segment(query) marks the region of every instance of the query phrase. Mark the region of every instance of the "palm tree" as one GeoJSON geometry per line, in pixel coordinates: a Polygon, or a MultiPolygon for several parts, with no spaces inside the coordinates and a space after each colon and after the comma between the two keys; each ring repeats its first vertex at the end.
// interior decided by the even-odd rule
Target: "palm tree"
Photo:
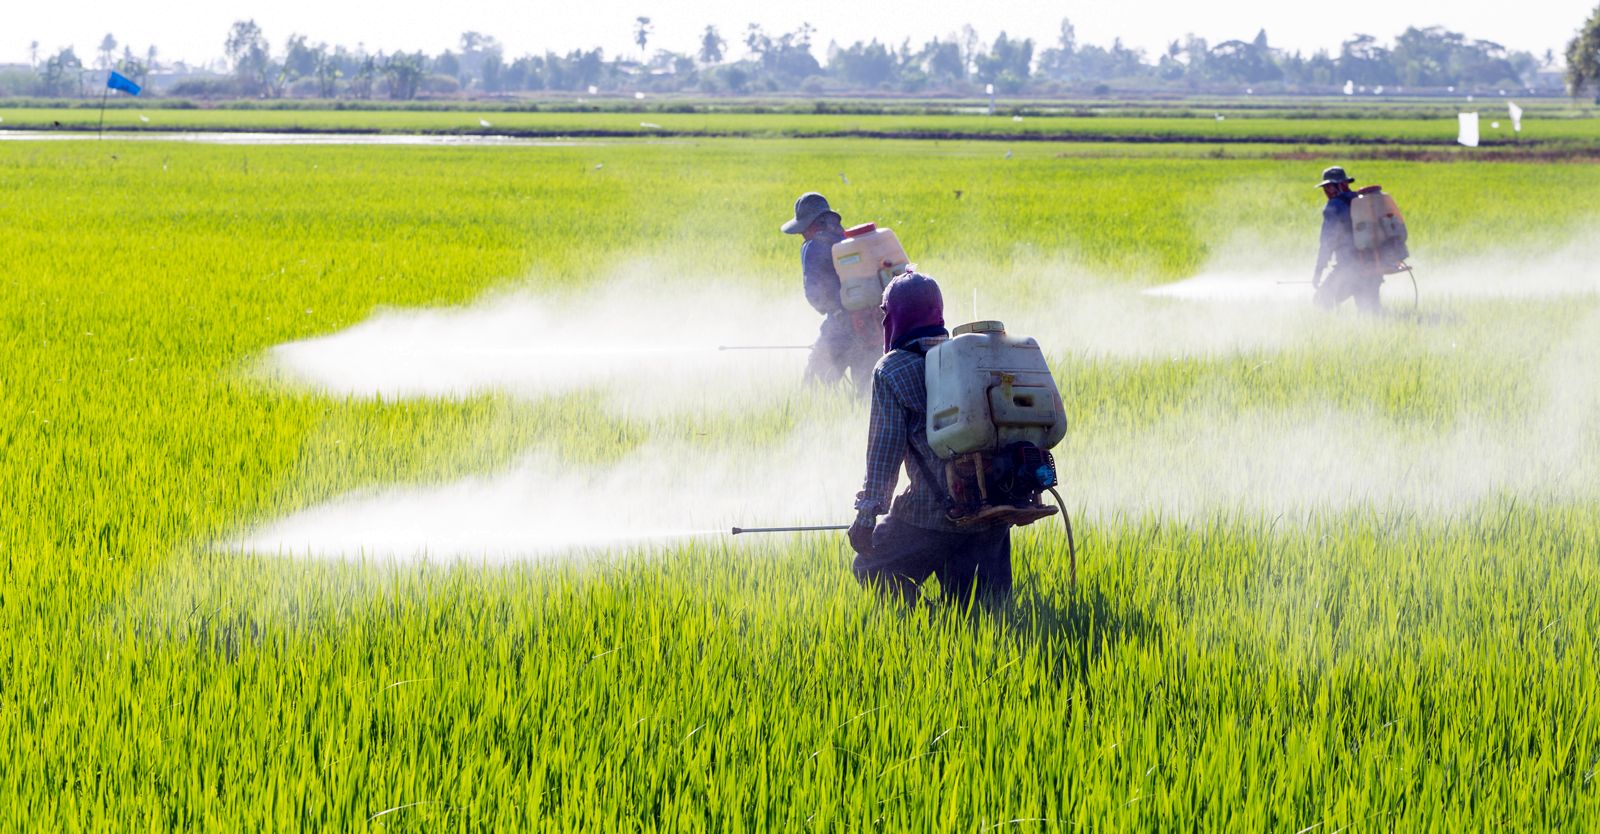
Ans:
{"type": "Polygon", "coordinates": [[[699,54],[700,61],[704,64],[709,65],[720,63],[723,57],[725,42],[714,25],[707,25],[702,36],[699,54]]]}
{"type": "Polygon", "coordinates": [[[1596,87],[1596,103],[1600,103],[1600,7],[1597,7],[1577,34],[1569,44],[1566,53],[1567,65],[1567,80],[1570,92],[1575,97],[1582,95],[1587,88],[1596,87]]]}
{"type": "Polygon", "coordinates": [[[109,33],[104,36],[99,46],[100,64],[101,69],[110,69],[114,59],[115,50],[117,49],[118,43],[111,33],[109,33]]]}
{"type": "Polygon", "coordinates": [[[641,51],[641,62],[645,61],[647,56],[645,51],[649,38],[652,33],[652,22],[650,17],[644,16],[638,16],[636,20],[634,39],[641,51]]]}

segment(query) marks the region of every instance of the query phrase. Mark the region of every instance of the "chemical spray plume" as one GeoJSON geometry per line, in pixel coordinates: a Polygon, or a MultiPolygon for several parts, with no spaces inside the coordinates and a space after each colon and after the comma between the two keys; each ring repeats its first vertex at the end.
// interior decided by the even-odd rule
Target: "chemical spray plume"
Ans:
{"type": "Polygon", "coordinates": [[[390,398],[463,397],[498,391],[534,398],[581,390],[601,391],[607,407],[622,413],[657,413],[725,405],[734,397],[745,402],[783,394],[800,375],[805,357],[797,350],[757,352],[719,350],[719,342],[760,344],[775,339],[798,346],[815,329],[815,320],[793,299],[777,299],[716,282],[696,282],[694,291],[683,290],[682,281],[648,280],[649,269],[638,265],[626,271],[628,279],[592,293],[552,299],[514,293],[467,308],[445,311],[387,311],[339,333],[278,346],[266,357],[270,374],[337,394],[390,398]]]}
{"type": "MultiPolygon", "coordinates": [[[[1440,431],[1426,425],[1407,426],[1375,411],[1308,402],[1285,408],[1235,410],[1220,406],[1185,410],[1150,426],[1102,431],[1092,438],[1077,437],[1056,455],[1071,496],[1085,505],[1093,519],[1149,515],[1194,522],[1223,513],[1239,512],[1297,519],[1361,508],[1439,518],[1457,517],[1502,495],[1553,501],[1594,500],[1600,493],[1600,386],[1592,368],[1593,357],[1600,356],[1600,312],[1581,320],[1552,352],[1529,352],[1528,363],[1536,382],[1511,417],[1492,422],[1462,415],[1440,431]]],[[[1511,334],[1504,334],[1508,351],[1519,341],[1511,334]]]]}
{"type": "Polygon", "coordinates": [[[505,562],[571,556],[593,550],[650,546],[665,541],[727,535],[733,522],[754,516],[783,516],[821,524],[847,510],[860,483],[862,416],[854,415],[804,426],[786,437],[743,441],[657,440],[629,453],[621,463],[597,467],[566,462],[549,453],[529,456],[508,472],[436,486],[365,491],[341,497],[247,532],[224,549],[315,558],[505,562]]]}
{"type": "MultiPolygon", "coordinates": [[[[1517,418],[1491,424],[1463,418],[1441,433],[1426,433],[1381,414],[1311,402],[1241,413],[1221,407],[1186,410],[1158,423],[1073,436],[1056,454],[1071,501],[1085,506],[1090,524],[1147,513],[1180,521],[1235,511],[1291,516],[1363,508],[1454,516],[1500,493],[1585,499],[1600,491],[1599,393],[1591,362],[1600,352],[1600,315],[1590,315],[1559,351],[1528,351],[1513,320],[1477,338],[1497,338],[1544,370],[1545,385],[1517,418]]],[[[856,412],[807,424],[788,436],[747,441],[660,439],[631,452],[628,463],[594,468],[538,454],[500,475],[433,487],[374,491],[345,496],[251,531],[227,547],[237,550],[337,557],[524,559],[724,532],[738,519],[769,516],[821,523],[838,517],[859,484],[864,417],[856,412]]],[[[390,362],[395,348],[419,341],[443,350],[452,362],[422,370],[336,361],[296,365],[304,356],[273,356],[338,390],[428,396],[499,388],[537,395],[598,384],[620,401],[641,395],[678,408],[686,404],[678,389],[708,388],[713,407],[745,406],[764,397],[775,408],[794,397],[800,370],[762,363],[751,382],[719,383],[718,353],[698,349],[732,335],[718,325],[761,321],[751,341],[773,338],[768,322],[787,318],[807,327],[815,320],[793,313],[708,319],[699,303],[673,306],[683,293],[633,296],[646,310],[609,316],[628,346],[661,346],[625,338],[661,330],[670,346],[696,348],[662,365],[600,358],[574,377],[557,362],[500,362],[494,353],[449,353],[454,338],[478,347],[563,348],[594,334],[562,318],[573,309],[604,318],[606,304],[515,297],[450,313],[389,314],[329,339],[325,359],[374,344],[390,362]],[[676,308],[701,331],[686,335],[655,320],[676,308]]],[[[1040,340],[1050,352],[1118,357],[1259,350],[1318,338],[1329,333],[1299,290],[1293,308],[1240,304],[1191,304],[1064,272],[1016,293],[985,291],[1001,308],[983,311],[1040,340]]],[[[778,302],[731,293],[723,295],[772,311],[778,302]]]]}
{"type": "MultiPolygon", "coordinates": [[[[1230,303],[1187,304],[1187,299],[1140,291],[1137,286],[1100,279],[1067,264],[1032,269],[1027,276],[1032,286],[987,286],[980,318],[1001,320],[1016,334],[1034,336],[1049,355],[1101,359],[1130,359],[1213,356],[1277,349],[1303,341],[1319,320],[1302,289],[1267,286],[1281,292],[1275,297],[1238,299],[1230,303]]],[[[962,279],[940,279],[960,288],[962,279]]]]}
{"type": "MultiPolygon", "coordinates": [[[[1546,299],[1600,294],[1600,284],[1591,265],[1600,259],[1600,240],[1583,239],[1534,251],[1496,251],[1469,256],[1435,255],[1425,248],[1417,250],[1410,260],[1418,269],[1423,296],[1444,299],[1546,299]]],[[[1309,272],[1312,264],[1305,253],[1284,253],[1274,256],[1217,258],[1194,277],[1144,290],[1147,296],[1197,301],[1308,303],[1304,280],[1284,280],[1285,273],[1309,272]]],[[[1383,293],[1411,300],[1412,288],[1404,278],[1389,277],[1383,293]]],[[[1252,246],[1223,247],[1227,251],[1252,251],[1252,246]]]]}

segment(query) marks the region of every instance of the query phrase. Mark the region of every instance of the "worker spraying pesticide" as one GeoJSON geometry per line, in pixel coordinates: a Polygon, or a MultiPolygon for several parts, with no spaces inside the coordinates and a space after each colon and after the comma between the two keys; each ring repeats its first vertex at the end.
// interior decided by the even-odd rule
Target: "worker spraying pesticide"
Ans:
{"type": "Polygon", "coordinates": [[[859,395],[865,396],[870,389],[872,369],[881,353],[882,327],[881,315],[877,307],[878,293],[873,293],[865,305],[848,303],[842,294],[841,277],[835,260],[835,247],[848,241],[840,215],[832,210],[825,196],[809,191],[796,199],[793,218],[781,226],[783,233],[802,235],[801,259],[804,292],[807,300],[824,318],[817,341],[813,346],[804,376],[807,381],[828,385],[836,384],[848,373],[859,395]]]}
{"type": "Polygon", "coordinates": [[[1058,478],[1048,449],[1064,437],[1066,426],[1062,402],[1037,344],[1031,339],[1008,336],[999,322],[979,322],[957,328],[953,339],[944,326],[942,293],[933,278],[912,272],[894,278],[882,294],[885,319],[884,353],[874,369],[865,480],[855,502],[857,516],[847,535],[857,554],[853,567],[859,581],[910,603],[917,599],[921,582],[936,574],[946,600],[997,602],[1009,598],[1012,586],[1010,526],[1027,524],[1057,512],[1039,501],[1041,492],[1052,491],[1058,478]],[[890,502],[902,465],[908,471],[909,487],[890,502]]]}
{"type": "Polygon", "coordinates": [[[1381,312],[1380,289],[1386,275],[1411,270],[1404,260],[1409,256],[1406,226],[1393,198],[1376,185],[1353,191],[1350,184],[1355,182],[1340,166],[1324,169],[1319,185],[1326,197],[1318,258],[1312,280],[1316,305],[1328,310],[1336,309],[1344,300],[1353,298],[1358,312],[1376,314],[1381,312]],[[1331,261],[1334,269],[1325,278],[1323,274],[1331,261]]]}

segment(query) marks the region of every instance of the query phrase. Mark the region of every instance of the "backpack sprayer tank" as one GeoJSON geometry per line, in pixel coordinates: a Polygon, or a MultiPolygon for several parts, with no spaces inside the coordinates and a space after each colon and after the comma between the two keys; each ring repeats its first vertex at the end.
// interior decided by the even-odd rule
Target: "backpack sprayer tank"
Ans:
{"type": "Polygon", "coordinates": [[[927,434],[931,447],[944,463],[953,519],[957,524],[992,521],[1023,525],[1055,513],[1057,509],[1040,503],[1041,493],[1054,487],[1058,480],[1050,450],[1064,438],[1067,426],[1062,400],[1038,343],[1032,338],[1008,335],[999,321],[983,321],[956,327],[953,337],[926,352],[927,434]]]}
{"type": "Polygon", "coordinates": [[[853,312],[875,308],[880,305],[883,291],[891,279],[907,270],[909,260],[893,231],[887,228],[877,228],[874,223],[866,223],[845,230],[845,238],[832,246],[832,255],[840,280],[840,299],[845,310],[853,312]]]}
{"type": "Polygon", "coordinates": [[[1394,274],[1408,269],[1404,262],[1409,256],[1407,241],[1408,234],[1404,219],[1393,197],[1381,190],[1381,186],[1373,185],[1359,190],[1349,206],[1355,248],[1362,259],[1382,274],[1394,274]]]}

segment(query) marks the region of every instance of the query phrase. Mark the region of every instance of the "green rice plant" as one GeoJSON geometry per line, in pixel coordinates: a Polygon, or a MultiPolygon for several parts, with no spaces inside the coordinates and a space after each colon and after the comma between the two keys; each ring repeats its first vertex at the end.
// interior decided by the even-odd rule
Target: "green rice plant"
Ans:
{"type": "MultiPolygon", "coordinates": [[[[388,308],[460,307],[498,290],[580,295],[632,274],[679,294],[731,280],[792,300],[801,318],[794,240],[776,232],[798,192],[820,186],[854,220],[885,222],[949,285],[952,309],[972,287],[1034,313],[1024,331],[1098,287],[1124,293],[1201,273],[1248,248],[1305,259],[1282,267],[1294,279],[1308,271],[1321,197],[1309,184],[1321,160],[1069,157],[1031,145],[1004,159],[992,143],[708,138],[691,144],[542,147],[236,147],[120,142],[0,143],[0,450],[0,828],[54,830],[1091,830],[1588,829],[1597,815],[1600,535],[1594,491],[1499,487],[1440,514],[1372,498],[1276,516],[1251,507],[1144,504],[1087,513],[1099,467],[1133,467],[1107,450],[1126,433],[1160,441],[1137,473],[1155,487],[1195,476],[1191,445],[1220,421],[1322,408],[1363,417],[1404,443],[1471,425],[1535,443],[1550,387],[1533,371],[1585,336],[1597,310],[1593,294],[1508,301],[1436,297],[1419,317],[1311,320],[1298,340],[1215,353],[1119,355],[1049,344],[1074,426],[1060,457],[1080,535],[1079,585],[1069,587],[1061,528],[1043,523],[1016,531],[1017,600],[1000,611],[888,606],[855,585],[841,536],[691,537],[500,564],[334,560],[221,548],[251,526],[364,489],[439,484],[500,471],[529,452],[552,451],[575,468],[622,462],[666,439],[712,454],[761,446],[814,421],[861,418],[847,398],[805,392],[730,413],[615,414],[593,393],[375,399],[306,391],[260,370],[271,346],[339,331],[388,308]]],[[[1589,230],[1600,173],[1586,165],[1372,162],[1356,173],[1404,195],[1419,261],[1445,269],[1512,254],[1559,252],[1589,230]]],[[[1533,472],[1554,486],[1592,471],[1600,426],[1580,419],[1569,458],[1533,472]]],[[[599,525],[661,489],[715,490],[690,474],[594,510],[599,525]]]]}

